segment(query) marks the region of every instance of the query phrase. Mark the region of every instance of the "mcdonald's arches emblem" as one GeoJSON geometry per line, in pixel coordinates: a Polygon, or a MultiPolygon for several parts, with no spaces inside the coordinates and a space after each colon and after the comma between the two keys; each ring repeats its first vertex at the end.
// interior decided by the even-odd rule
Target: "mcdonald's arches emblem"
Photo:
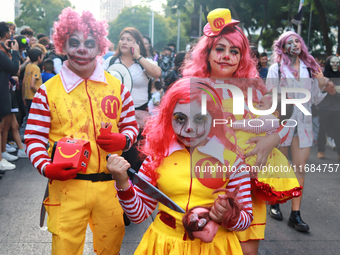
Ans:
{"type": "Polygon", "coordinates": [[[118,110],[120,107],[120,103],[117,97],[110,95],[111,96],[107,96],[102,100],[101,105],[102,110],[107,117],[111,119],[116,119],[118,110]]]}
{"type": "Polygon", "coordinates": [[[229,162],[225,160],[225,165],[223,165],[220,161],[215,158],[211,157],[207,158],[205,158],[199,159],[193,167],[192,171],[194,172],[193,176],[195,176],[202,185],[211,189],[216,189],[224,187],[227,182],[229,179],[230,173],[228,172],[229,166],[229,162]]]}
{"type": "Polygon", "coordinates": [[[225,24],[225,22],[223,18],[218,18],[216,19],[215,19],[213,23],[214,25],[217,29],[221,29],[225,24]]]}

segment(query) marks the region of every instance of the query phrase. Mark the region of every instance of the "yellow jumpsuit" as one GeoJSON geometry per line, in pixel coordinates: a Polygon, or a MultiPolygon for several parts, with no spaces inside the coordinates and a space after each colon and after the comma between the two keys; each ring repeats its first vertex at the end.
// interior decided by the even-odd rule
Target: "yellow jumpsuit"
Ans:
{"type": "MultiPolygon", "coordinates": [[[[69,255],[82,255],[87,225],[89,224],[93,232],[93,243],[95,252],[99,254],[118,254],[121,246],[125,231],[123,219],[123,212],[117,198],[117,193],[114,187],[114,181],[95,182],[84,180],[71,179],[66,181],[52,180],[49,185],[49,196],[44,202],[48,217],[48,230],[53,234],[52,241],[52,254],[69,255]]],[[[63,137],[71,137],[90,141],[91,149],[91,155],[86,174],[100,173],[102,172],[109,173],[106,167],[106,157],[107,153],[98,146],[95,141],[98,136],[101,122],[112,122],[112,132],[119,132],[118,125],[122,109],[121,86],[119,80],[105,72],[105,76],[107,83],[84,80],[71,92],[66,93],[63,87],[60,74],[45,83],[48,102],[50,108],[51,122],[48,142],[52,145],[63,137]]],[[[51,156],[51,146],[49,152],[51,156]]],[[[123,153],[119,151],[114,153],[123,153]]]]}

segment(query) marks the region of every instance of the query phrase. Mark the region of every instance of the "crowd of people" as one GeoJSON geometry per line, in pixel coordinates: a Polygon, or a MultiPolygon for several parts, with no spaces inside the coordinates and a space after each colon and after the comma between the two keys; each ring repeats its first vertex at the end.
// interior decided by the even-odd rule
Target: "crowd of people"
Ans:
{"type": "Polygon", "coordinates": [[[2,74],[1,83],[2,83],[0,96],[1,106],[0,114],[1,118],[0,127],[1,125],[1,147],[0,164],[1,178],[5,171],[14,170],[17,166],[13,163],[20,158],[28,158],[23,141],[27,119],[34,95],[42,84],[59,72],[54,66],[59,67],[62,63],[60,57],[58,62],[53,56],[53,45],[45,34],[38,34],[36,39],[33,29],[27,28],[21,30],[20,35],[16,35],[16,27],[14,23],[0,22],[1,52],[1,70],[2,74]]]}
{"type": "MultiPolygon", "coordinates": [[[[320,115],[317,143],[320,159],[325,158],[326,136],[334,138],[340,161],[340,135],[329,127],[328,121],[340,121],[340,106],[335,86],[340,75],[338,56],[328,56],[324,71],[309,53],[303,39],[295,32],[284,32],[273,44],[272,66],[269,62],[267,53],[256,54],[251,48],[247,38],[228,9],[215,9],[209,13],[202,37],[187,51],[176,52],[176,44],[168,43],[160,53],[153,49],[150,38],[131,26],[121,30],[117,47],[107,39],[107,23],[95,19],[89,10],[79,14],[69,7],[62,11],[54,27],[52,39],[41,33],[34,37],[34,31],[28,28],[15,35],[15,24],[0,22],[0,176],[16,167],[12,162],[21,158],[28,158],[41,174],[50,180],[48,185],[49,195],[44,202],[48,217],[47,224],[52,236],[52,254],[82,254],[88,223],[92,229],[94,250],[98,254],[119,254],[124,234],[124,224],[141,223],[157,208],[158,214],[144,235],[135,254],[257,254],[260,240],[264,240],[268,203],[270,216],[278,220],[283,219],[279,204],[292,200],[292,206],[288,225],[301,232],[309,232],[310,226],[301,219],[300,207],[304,185],[304,166],[314,143],[312,118],[293,105],[283,112],[280,106],[272,106],[277,92],[281,95],[281,88],[303,88],[311,92],[311,100],[302,105],[311,113],[313,103],[320,115]],[[64,137],[90,141],[90,163],[76,166],[69,162],[52,162],[53,144],[64,137]],[[172,199],[186,214],[175,211],[160,203],[150,194],[132,183],[127,173],[131,166],[138,174],[172,199]],[[246,112],[242,115],[233,114],[233,104],[239,99],[223,85],[233,85],[245,95],[243,106],[246,112]],[[219,173],[196,172],[207,164],[229,170],[219,173]],[[289,170],[278,174],[262,171],[261,167],[282,166],[289,170]],[[302,166],[300,171],[294,171],[288,160],[288,148],[292,153],[292,166],[302,166]],[[276,124],[254,127],[250,121],[269,122],[276,124]],[[289,126],[282,123],[283,119],[293,119],[298,125],[289,126]],[[272,113],[261,116],[253,113],[254,108],[272,113]],[[232,122],[215,125],[215,119],[226,119],[232,122]]],[[[287,98],[304,99],[305,93],[288,93],[287,98]]]]}

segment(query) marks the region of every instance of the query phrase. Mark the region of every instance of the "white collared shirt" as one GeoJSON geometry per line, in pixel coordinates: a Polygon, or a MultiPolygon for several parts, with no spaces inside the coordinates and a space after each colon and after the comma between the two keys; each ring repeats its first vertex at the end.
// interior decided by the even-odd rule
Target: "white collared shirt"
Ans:
{"type": "MultiPolygon", "coordinates": [[[[308,69],[304,62],[300,59],[300,78],[301,79],[297,80],[292,72],[288,68],[288,67],[281,62],[282,70],[285,76],[285,78],[279,78],[279,68],[277,63],[274,64],[269,68],[266,83],[267,89],[270,91],[273,87],[277,87],[279,93],[281,93],[281,87],[296,88],[303,88],[308,90],[311,94],[311,99],[307,102],[302,104],[311,114],[311,108],[312,104],[317,104],[321,102],[325,95],[324,96],[319,87],[318,80],[315,78],[310,78],[309,75],[308,69]]],[[[289,118],[297,121],[298,135],[300,144],[300,148],[311,147],[313,142],[312,121],[312,115],[305,115],[301,110],[294,106],[294,110],[292,116],[289,118]]],[[[306,97],[305,93],[291,92],[286,94],[288,97],[294,99],[302,99],[306,97]]],[[[281,146],[290,146],[294,133],[295,128],[291,128],[288,137],[285,141],[281,146]]],[[[295,125],[292,121],[289,125],[295,125]]]]}
{"type": "MultiPolygon", "coordinates": [[[[66,92],[69,93],[77,87],[84,79],[75,74],[75,73],[68,68],[68,61],[64,61],[63,65],[60,71],[60,75],[63,86],[66,92]]],[[[90,77],[88,79],[92,81],[101,82],[106,83],[107,84],[104,72],[104,70],[100,64],[98,59],[97,61],[96,59],[96,66],[94,71],[90,77]]]]}

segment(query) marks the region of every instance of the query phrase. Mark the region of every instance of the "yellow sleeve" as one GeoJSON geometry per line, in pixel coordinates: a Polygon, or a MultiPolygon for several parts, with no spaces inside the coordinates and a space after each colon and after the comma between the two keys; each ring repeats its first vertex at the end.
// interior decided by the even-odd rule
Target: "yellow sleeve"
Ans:
{"type": "Polygon", "coordinates": [[[33,70],[32,71],[32,77],[36,80],[40,79],[41,74],[40,72],[40,68],[38,66],[34,66],[33,70]]]}

